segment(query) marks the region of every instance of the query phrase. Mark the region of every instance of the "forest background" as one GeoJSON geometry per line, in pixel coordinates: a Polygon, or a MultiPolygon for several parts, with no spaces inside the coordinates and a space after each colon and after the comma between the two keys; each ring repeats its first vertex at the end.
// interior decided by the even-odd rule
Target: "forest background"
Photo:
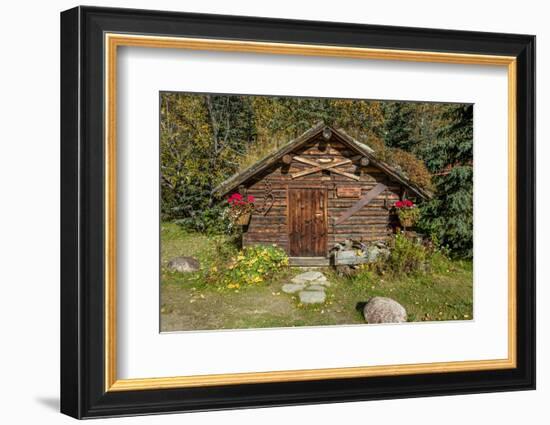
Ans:
{"type": "Polygon", "coordinates": [[[213,195],[213,189],[228,177],[252,164],[290,141],[320,121],[344,131],[374,149],[376,157],[395,167],[417,184],[435,194],[431,200],[420,204],[421,214],[418,230],[431,237],[433,241],[457,257],[472,258],[473,251],[473,104],[458,104],[288,97],[197,94],[165,92],[160,94],[161,192],[161,221],[174,221],[186,229],[211,234],[227,232],[227,224],[222,213],[225,204],[213,195]]]}

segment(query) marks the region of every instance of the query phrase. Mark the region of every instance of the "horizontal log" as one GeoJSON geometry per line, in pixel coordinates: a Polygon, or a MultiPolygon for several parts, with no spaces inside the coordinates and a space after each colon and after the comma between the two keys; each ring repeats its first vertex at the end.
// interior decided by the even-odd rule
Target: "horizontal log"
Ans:
{"type": "MultiPolygon", "coordinates": [[[[283,198],[275,198],[273,202],[272,207],[269,212],[271,212],[271,209],[276,208],[282,208],[286,209],[287,201],[286,196],[283,198]]],[[[258,198],[258,199],[255,204],[258,208],[262,207],[263,205],[263,198],[258,198]]]]}
{"type": "MultiPolygon", "coordinates": [[[[386,191],[379,195],[374,199],[384,199],[386,198],[394,200],[399,200],[399,196],[394,193],[386,191]]],[[[353,201],[359,198],[349,198],[338,196],[335,190],[330,190],[328,194],[330,199],[340,199],[353,201]]],[[[356,184],[361,187],[361,194],[359,197],[367,193],[376,186],[371,184],[366,185],[362,184],[356,184]]],[[[338,187],[342,187],[339,183],[338,187]]],[[[347,185],[351,187],[354,185],[347,185]]]]}
{"type": "Polygon", "coordinates": [[[253,215],[251,219],[249,227],[250,226],[254,225],[277,224],[286,224],[287,219],[286,215],[265,215],[267,216],[259,215],[253,215]]]}
{"type": "MultiPolygon", "coordinates": [[[[344,223],[339,225],[335,224],[331,224],[332,227],[336,227],[344,225],[364,226],[379,225],[387,225],[391,223],[391,221],[389,217],[380,216],[376,217],[361,216],[357,216],[353,215],[355,216],[348,217],[344,223]]],[[[337,217],[334,217],[335,221],[337,217]]]]}
{"type": "Polygon", "coordinates": [[[390,226],[382,225],[375,225],[373,226],[363,226],[359,227],[355,226],[339,227],[329,228],[329,234],[333,236],[350,234],[361,235],[384,234],[393,230],[390,226]]]}
{"type": "MultiPolygon", "coordinates": [[[[338,225],[328,225],[327,228],[328,233],[334,234],[347,233],[364,233],[381,232],[391,228],[390,221],[371,220],[359,221],[351,221],[351,217],[350,222],[346,221],[345,223],[338,225]]],[[[287,224],[262,223],[258,222],[254,223],[251,222],[246,233],[247,237],[252,237],[252,235],[271,235],[274,237],[278,237],[278,235],[288,235],[288,228],[287,224]]]]}
{"type": "MultiPolygon", "coordinates": [[[[256,200],[256,202],[261,202],[266,194],[265,189],[261,190],[253,189],[254,190],[249,190],[247,191],[247,195],[253,195],[256,200]]],[[[275,189],[271,191],[272,195],[276,198],[286,198],[286,189],[275,189]]]]}
{"type": "MultiPolygon", "coordinates": [[[[352,207],[358,199],[340,198],[335,198],[333,199],[329,199],[328,205],[329,209],[338,208],[342,208],[346,209],[352,207]]],[[[383,195],[379,195],[378,197],[374,199],[367,205],[362,208],[372,208],[374,207],[383,208],[385,204],[385,198],[383,195]]],[[[393,200],[388,197],[388,207],[392,207],[393,200]]]]}
{"type": "Polygon", "coordinates": [[[347,233],[329,233],[328,238],[330,240],[337,240],[341,241],[347,239],[354,239],[361,240],[361,238],[372,237],[384,236],[392,234],[391,229],[385,230],[387,229],[379,229],[375,232],[354,232],[350,231],[347,233]]]}
{"type": "MultiPolygon", "coordinates": [[[[395,215],[390,214],[388,210],[380,208],[373,208],[365,207],[349,218],[350,222],[366,222],[374,220],[379,221],[384,220],[389,222],[397,219],[395,215]]],[[[270,210],[266,216],[256,213],[252,215],[251,224],[254,223],[277,224],[286,223],[287,218],[286,209],[278,207],[277,209],[270,210]]],[[[328,218],[334,218],[338,217],[347,209],[343,208],[335,209],[331,208],[328,211],[328,218]]]]}
{"type": "MultiPolygon", "coordinates": [[[[355,213],[352,217],[365,217],[381,219],[393,216],[386,210],[379,208],[373,208],[365,207],[355,213]]],[[[328,212],[328,217],[337,217],[341,216],[346,209],[342,208],[343,209],[334,209],[330,208],[328,212]]]]}
{"type": "Polygon", "coordinates": [[[248,227],[247,234],[257,233],[280,233],[287,232],[287,224],[276,224],[254,223],[251,222],[248,227]]]}
{"type": "Polygon", "coordinates": [[[364,234],[368,234],[383,233],[389,230],[388,226],[385,224],[368,224],[370,225],[358,226],[347,226],[342,225],[336,226],[329,228],[329,234],[346,234],[353,233],[364,234]]]}
{"type": "Polygon", "coordinates": [[[327,240],[328,247],[331,248],[337,244],[341,244],[346,242],[350,240],[362,242],[371,241],[383,240],[387,240],[391,238],[391,233],[386,233],[382,234],[350,234],[330,235],[327,240]]]}
{"type": "MultiPolygon", "coordinates": [[[[287,209],[286,204],[284,205],[273,205],[269,210],[265,216],[286,216],[287,214],[287,209]]],[[[264,216],[263,213],[255,212],[253,216],[264,216]]],[[[262,207],[262,204],[259,204],[258,207],[262,207]]]]}

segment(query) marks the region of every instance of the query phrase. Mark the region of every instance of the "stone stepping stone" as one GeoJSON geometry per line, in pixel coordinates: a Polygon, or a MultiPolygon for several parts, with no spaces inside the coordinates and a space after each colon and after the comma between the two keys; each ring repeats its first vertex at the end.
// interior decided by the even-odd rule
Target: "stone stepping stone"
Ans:
{"type": "Polygon", "coordinates": [[[292,282],[297,284],[304,283],[313,282],[317,283],[326,281],[327,279],[324,275],[324,274],[318,271],[309,271],[300,274],[296,276],[291,280],[292,282]]]}
{"type": "Polygon", "coordinates": [[[320,284],[314,284],[307,286],[305,289],[309,291],[324,291],[325,289],[325,287],[320,284]]]}
{"type": "Polygon", "coordinates": [[[293,294],[304,289],[305,288],[305,284],[301,283],[299,284],[291,283],[287,283],[282,286],[282,291],[288,294],[293,294]]]}
{"type": "Polygon", "coordinates": [[[304,304],[313,304],[324,303],[326,298],[326,295],[324,291],[314,290],[304,290],[299,293],[300,302],[304,304]]]}

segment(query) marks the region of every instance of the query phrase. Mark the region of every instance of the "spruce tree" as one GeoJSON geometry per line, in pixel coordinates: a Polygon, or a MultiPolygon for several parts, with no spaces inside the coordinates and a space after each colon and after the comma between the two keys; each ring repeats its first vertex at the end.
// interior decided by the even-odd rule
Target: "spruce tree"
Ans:
{"type": "Polygon", "coordinates": [[[421,153],[429,170],[434,174],[433,181],[436,188],[436,197],[423,206],[423,214],[422,227],[438,238],[440,243],[459,255],[471,257],[473,250],[473,105],[449,105],[444,107],[441,115],[442,121],[447,124],[442,125],[437,133],[437,140],[430,146],[426,146],[421,153]]]}
{"type": "Polygon", "coordinates": [[[385,124],[384,127],[384,142],[386,146],[401,149],[410,152],[414,150],[416,143],[414,136],[414,126],[415,122],[414,111],[415,104],[400,102],[391,102],[384,105],[385,124]]]}

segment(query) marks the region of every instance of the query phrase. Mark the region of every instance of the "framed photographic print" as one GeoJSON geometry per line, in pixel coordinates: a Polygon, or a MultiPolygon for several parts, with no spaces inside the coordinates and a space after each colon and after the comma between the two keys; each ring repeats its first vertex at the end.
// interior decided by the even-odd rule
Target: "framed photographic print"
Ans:
{"type": "Polygon", "coordinates": [[[531,389],[535,387],[535,269],[534,36],[86,7],[78,7],[61,13],[61,161],[62,165],[61,412],[80,418],[531,389]]]}

